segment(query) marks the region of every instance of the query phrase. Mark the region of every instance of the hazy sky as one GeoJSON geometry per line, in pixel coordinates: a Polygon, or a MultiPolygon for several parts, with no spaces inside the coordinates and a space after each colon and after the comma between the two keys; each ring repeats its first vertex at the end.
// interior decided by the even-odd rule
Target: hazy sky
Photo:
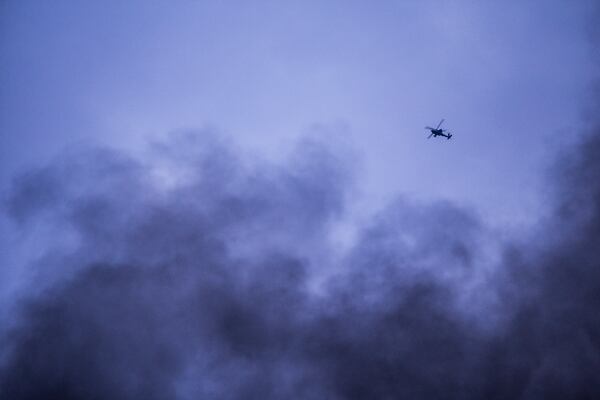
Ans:
{"type": "Polygon", "coordinates": [[[0,0],[0,398],[195,399],[259,399],[496,398],[543,399],[600,398],[600,247],[600,134],[597,112],[598,53],[597,1],[583,1],[36,1],[0,0]],[[435,125],[443,117],[454,138],[428,140],[424,125],[435,125]]]}
{"type": "Polygon", "coordinates": [[[16,168],[44,161],[75,143],[99,143],[139,150],[149,138],[159,138],[175,130],[210,127],[232,137],[237,144],[267,158],[278,158],[301,135],[336,135],[346,138],[361,158],[359,189],[369,208],[399,193],[421,198],[447,198],[473,206],[492,221],[515,225],[534,219],[544,201],[540,178],[547,158],[578,128],[593,72],[590,55],[588,15],[592,1],[427,2],[417,1],[275,1],[253,2],[207,0],[203,1],[78,2],[4,1],[0,7],[0,123],[1,179],[4,184],[16,168]],[[456,133],[452,141],[427,140],[423,126],[434,124],[446,117],[445,127],[456,133]]]}

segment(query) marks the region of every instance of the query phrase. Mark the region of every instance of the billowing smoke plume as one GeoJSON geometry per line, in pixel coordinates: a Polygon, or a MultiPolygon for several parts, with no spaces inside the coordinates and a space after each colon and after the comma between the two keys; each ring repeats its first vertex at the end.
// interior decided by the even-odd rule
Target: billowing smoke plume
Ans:
{"type": "Polygon", "coordinates": [[[18,309],[14,326],[2,336],[3,357],[0,373],[0,398],[13,399],[472,399],[600,399],[600,158],[600,136],[591,136],[560,170],[554,216],[524,242],[500,244],[472,213],[448,203],[418,204],[397,200],[360,230],[353,244],[341,254],[331,233],[344,216],[352,179],[347,163],[327,146],[304,142],[285,166],[243,162],[231,147],[213,139],[190,144],[175,141],[158,149],[159,161],[144,162],[113,151],[86,152],[17,178],[8,209],[17,225],[45,238],[48,248],[35,264],[35,280],[18,309]]]}

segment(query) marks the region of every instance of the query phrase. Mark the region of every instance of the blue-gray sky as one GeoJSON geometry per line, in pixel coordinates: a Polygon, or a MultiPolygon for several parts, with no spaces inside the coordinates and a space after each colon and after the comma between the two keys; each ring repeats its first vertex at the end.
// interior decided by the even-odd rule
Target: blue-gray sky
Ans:
{"type": "Polygon", "coordinates": [[[212,127],[232,137],[237,144],[267,158],[276,158],[315,126],[345,136],[362,157],[360,189],[368,208],[401,192],[420,198],[447,198],[475,207],[492,222],[515,225],[535,219],[544,203],[540,177],[547,156],[571,138],[580,126],[581,112],[594,71],[591,63],[588,16],[593,2],[537,1],[486,2],[404,1],[282,1],[248,2],[208,1],[145,2],[5,1],[1,7],[0,137],[2,182],[6,182],[16,168],[48,159],[73,143],[92,142],[139,149],[150,138],[161,137],[174,130],[212,127]],[[426,141],[423,126],[434,124],[443,116],[456,137],[450,142],[426,141]]]}
{"type": "Polygon", "coordinates": [[[565,399],[600,398],[600,247],[600,134],[597,107],[597,8],[593,1],[314,2],[152,1],[5,1],[0,3],[0,181],[3,207],[0,222],[0,398],[46,398],[153,399],[176,398],[427,399],[565,399]],[[423,126],[436,124],[442,116],[455,135],[452,140],[427,139],[423,126]]]}

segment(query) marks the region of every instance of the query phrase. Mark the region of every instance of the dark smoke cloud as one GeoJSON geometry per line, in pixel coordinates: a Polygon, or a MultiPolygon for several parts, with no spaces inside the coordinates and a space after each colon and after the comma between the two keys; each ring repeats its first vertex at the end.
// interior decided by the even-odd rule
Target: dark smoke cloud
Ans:
{"type": "Polygon", "coordinates": [[[518,399],[600,399],[600,158],[600,137],[591,134],[560,170],[554,215],[527,241],[500,244],[472,212],[448,203],[418,204],[397,200],[360,229],[354,245],[340,257],[331,239],[332,229],[344,216],[352,181],[347,162],[329,147],[305,141],[285,166],[244,162],[232,147],[216,139],[175,141],[157,146],[151,162],[140,161],[115,151],[104,150],[69,156],[48,167],[30,172],[16,180],[8,210],[22,230],[55,233],[45,240],[49,250],[35,265],[37,281],[23,296],[12,328],[2,335],[3,358],[0,373],[0,398],[125,399],[205,398],[210,399],[518,399]]]}

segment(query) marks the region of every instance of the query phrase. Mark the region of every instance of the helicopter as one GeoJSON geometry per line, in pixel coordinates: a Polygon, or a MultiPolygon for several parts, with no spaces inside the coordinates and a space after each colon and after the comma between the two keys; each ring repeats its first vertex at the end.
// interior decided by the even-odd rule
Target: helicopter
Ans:
{"type": "Polygon", "coordinates": [[[448,131],[444,129],[440,129],[440,127],[444,121],[444,119],[442,119],[439,123],[436,128],[429,127],[429,126],[425,127],[425,129],[427,129],[431,131],[431,133],[428,137],[428,139],[432,137],[442,136],[447,138],[448,141],[452,136],[452,134],[448,131]]]}

